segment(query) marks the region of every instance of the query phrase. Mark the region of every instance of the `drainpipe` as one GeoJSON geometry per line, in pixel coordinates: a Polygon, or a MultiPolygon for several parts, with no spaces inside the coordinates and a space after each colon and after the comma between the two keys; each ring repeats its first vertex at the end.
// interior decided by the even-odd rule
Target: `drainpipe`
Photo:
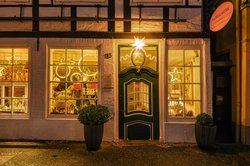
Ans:
{"type": "Polygon", "coordinates": [[[241,121],[242,115],[241,99],[242,97],[242,79],[241,64],[242,58],[241,51],[242,53],[241,44],[241,39],[242,41],[241,34],[241,27],[242,29],[241,22],[241,9],[240,11],[241,6],[241,2],[237,0],[235,0],[235,4],[236,22],[236,97],[236,111],[239,113],[236,113],[237,118],[236,119],[236,125],[237,129],[236,131],[237,135],[236,140],[238,137],[238,141],[235,141],[242,144],[242,138],[241,140],[242,134],[241,128],[242,124],[242,119],[241,121]],[[238,127],[237,128],[237,123],[239,123],[238,127]]]}

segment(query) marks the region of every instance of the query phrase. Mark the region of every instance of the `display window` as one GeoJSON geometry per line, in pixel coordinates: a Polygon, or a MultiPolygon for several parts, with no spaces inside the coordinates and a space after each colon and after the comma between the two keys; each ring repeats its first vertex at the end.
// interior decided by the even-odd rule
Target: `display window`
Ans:
{"type": "Polygon", "coordinates": [[[28,91],[29,77],[28,52],[28,48],[0,48],[0,116],[3,115],[23,115],[28,113],[28,91]]]}
{"type": "Polygon", "coordinates": [[[49,55],[50,64],[49,71],[50,69],[49,84],[49,114],[53,114],[72,115],[77,114],[80,109],[87,106],[91,104],[97,104],[98,96],[98,50],[69,49],[50,49],[50,57],[49,55]]]}
{"type": "Polygon", "coordinates": [[[168,65],[167,69],[168,73],[167,77],[168,87],[168,116],[171,117],[187,118],[191,117],[192,118],[201,112],[201,71],[200,73],[201,67],[200,65],[201,61],[200,54],[200,50],[168,50],[168,65]]]}

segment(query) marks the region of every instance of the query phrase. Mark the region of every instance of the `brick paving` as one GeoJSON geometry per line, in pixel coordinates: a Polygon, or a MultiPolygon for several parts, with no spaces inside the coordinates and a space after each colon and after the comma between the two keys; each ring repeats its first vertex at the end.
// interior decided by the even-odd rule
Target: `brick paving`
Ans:
{"type": "Polygon", "coordinates": [[[27,142],[19,141],[15,142],[11,141],[0,141],[0,165],[3,166],[79,166],[122,166],[156,166],[160,165],[173,166],[250,166],[250,146],[236,145],[218,145],[217,150],[208,152],[201,150],[194,144],[165,144],[157,142],[125,142],[121,141],[117,142],[103,142],[100,150],[93,152],[87,151],[84,142],[45,141],[33,142],[27,142]]]}

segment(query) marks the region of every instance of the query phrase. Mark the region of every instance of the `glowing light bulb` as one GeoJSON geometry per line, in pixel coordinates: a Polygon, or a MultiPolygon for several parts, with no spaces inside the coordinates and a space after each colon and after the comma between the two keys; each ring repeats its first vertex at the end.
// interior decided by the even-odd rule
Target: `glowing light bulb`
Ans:
{"type": "Polygon", "coordinates": [[[131,45],[135,47],[136,47],[136,51],[142,49],[143,49],[144,45],[145,47],[144,38],[141,39],[134,37],[135,41],[136,42],[131,45]]]}

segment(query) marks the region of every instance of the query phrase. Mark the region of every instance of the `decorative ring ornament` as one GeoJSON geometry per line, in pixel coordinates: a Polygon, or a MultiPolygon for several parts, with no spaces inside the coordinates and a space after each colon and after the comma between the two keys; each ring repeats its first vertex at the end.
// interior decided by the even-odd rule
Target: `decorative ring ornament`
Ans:
{"type": "MultiPolygon", "coordinates": [[[[78,68],[81,73],[85,76],[94,76],[99,72],[96,72],[92,74],[87,74],[81,69],[81,65],[82,57],[81,57],[78,62],[78,68]]],[[[83,55],[86,56],[88,55],[83,55]]]]}
{"type": "MultiPolygon", "coordinates": [[[[65,79],[67,77],[71,74],[71,70],[70,66],[66,66],[66,71],[66,76],[62,76],[58,74],[58,68],[61,67],[65,67],[65,66],[56,66],[56,68],[55,73],[57,77],[61,79],[65,79]],[[67,73],[67,71],[68,71],[68,72],[67,73]]],[[[61,63],[58,65],[67,65],[65,63],[61,63]]]]}
{"type": "Polygon", "coordinates": [[[131,54],[130,54],[132,63],[136,68],[138,73],[139,71],[140,73],[140,70],[144,64],[146,59],[146,51],[143,49],[139,49],[134,48],[131,50],[131,54]]]}

